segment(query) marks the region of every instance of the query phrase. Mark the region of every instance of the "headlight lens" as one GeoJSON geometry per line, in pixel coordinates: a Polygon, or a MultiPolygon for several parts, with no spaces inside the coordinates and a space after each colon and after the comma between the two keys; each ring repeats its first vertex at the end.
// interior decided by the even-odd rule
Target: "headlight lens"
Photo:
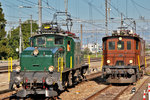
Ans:
{"type": "Polygon", "coordinates": [[[54,66],[51,66],[47,69],[51,72],[55,71],[54,70],[54,66]]]}
{"type": "Polygon", "coordinates": [[[108,65],[110,62],[110,60],[107,60],[108,65]]]}
{"type": "Polygon", "coordinates": [[[133,63],[133,60],[129,60],[129,63],[133,63]]]}
{"type": "Polygon", "coordinates": [[[17,68],[16,66],[16,72],[20,72],[21,68],[19,65],[17,68]]]}
{"type": "Polygon", "coordinates": [[[37,56],[39,52],[38,49],[35,49],[33,52],[34,55],[37,56]]]}

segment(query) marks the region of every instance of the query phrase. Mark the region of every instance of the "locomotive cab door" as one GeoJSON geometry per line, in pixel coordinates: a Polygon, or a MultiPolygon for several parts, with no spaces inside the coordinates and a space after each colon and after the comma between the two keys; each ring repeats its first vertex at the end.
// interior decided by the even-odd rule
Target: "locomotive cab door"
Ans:
{"type": "Polygon", "coordinates": [[[73,52],[74,50],[73,43],[72,39],[67,39],[66,42],[66,67],[69,68],[73,68],[73,57],[74,59],[73,52]]]}

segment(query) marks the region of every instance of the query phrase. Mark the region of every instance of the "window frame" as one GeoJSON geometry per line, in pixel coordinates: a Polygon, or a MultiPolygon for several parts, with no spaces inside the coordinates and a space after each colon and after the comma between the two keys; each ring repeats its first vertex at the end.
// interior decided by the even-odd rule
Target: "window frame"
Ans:
{"type": "Polygon", "coordinates": [[[131,42],[132,41],[127,41],[126,45],[127,43],[127,50],[131,50],[132,49],[131,42]],[[130,49],[128,49],[128,43],[130,43],[130,49]]]}
{"type": "Polygon", "coordinates": [[[115,41],[108,41],[108,50],[115,50],[115,41]],[[114,43],[114,48],[112,49],[110,49],[110,43],[114,43]]]}
{"type": "Polygon", "coordinates": [[[136,41],[136,50],[139,50],[139,41],[136,41]]]}
{"type": "Polygon", "coordinates": [[[45,46],[46,44],[46,37],[44,36],[39,36],[41,37],[37,37],[36,40],[36,45],[39,46],[45,46]],[[45,43],[43,44],[38,44],[38,38],[45,38],[45,43]]]}
{"type": "MultiPolygon", "coordinates": [[[[117,50],[124,50],[125,48],[124,43],[126,42],[122,41],[118,41],[117,44],[117,50]],[[118,43],[121,42],[123,42],[123,46],[122,45],[123,49],[119,49],[118,47],[118,43]]],[[[121,44],[122,44],[122,43],[121,43],[121,44]]]]}
{"type": "Polygon", "coordinates": [[[54,39],[54,44],[57,45],[63,45],[64,43],[64,37],[63,36],[55,36],[54,39]],[[58,37],[62,39],[62,44],[56,44],[56,37],[58,38],[58,37]]]}

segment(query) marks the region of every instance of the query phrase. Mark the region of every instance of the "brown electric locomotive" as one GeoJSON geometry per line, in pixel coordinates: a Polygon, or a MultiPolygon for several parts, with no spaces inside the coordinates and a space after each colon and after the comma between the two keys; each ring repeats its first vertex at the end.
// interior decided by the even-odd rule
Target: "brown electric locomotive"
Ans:
{"type": "Polygon", "coordinates": [[[113,36],[109,36],[103,37],[103,66],[102,68],[103,76],[106,80],[107,83],[133,83],[137,81],[137,80],[141,78],[144,72],[145,66],[145,41],[141,38],[135,33],[131,32],[128,30],[122,30],[118,31],[114,31],[112,35],[113,36]]]}

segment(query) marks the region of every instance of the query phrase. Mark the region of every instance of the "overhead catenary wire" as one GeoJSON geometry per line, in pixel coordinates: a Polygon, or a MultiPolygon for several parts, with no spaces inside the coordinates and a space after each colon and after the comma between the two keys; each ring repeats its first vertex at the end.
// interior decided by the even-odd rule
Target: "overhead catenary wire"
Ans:
{"type": "Polygon", "coordinates": [[[133,2],[138,6],[148,11],[150,11],[150,9],[143,6],[139,4],[133,0],[130,0],[133,2]]]}
{"type": "Polygon", "coordinates": [[[137,7],[136,8],[136,4],[131,0],[132,3],[135,8],[135,9],[139,15],[140,17],[141,15],[141,14],[137,7]]]}
{"type": "Polygon", "coordinates": [[[105,15],[94,5],[90,2],[89,2],[86,0],[81,0],[84,2],[88,4],[90,4],[91,8],[92,7],[103,16],[105,17],[105,15]]]}

